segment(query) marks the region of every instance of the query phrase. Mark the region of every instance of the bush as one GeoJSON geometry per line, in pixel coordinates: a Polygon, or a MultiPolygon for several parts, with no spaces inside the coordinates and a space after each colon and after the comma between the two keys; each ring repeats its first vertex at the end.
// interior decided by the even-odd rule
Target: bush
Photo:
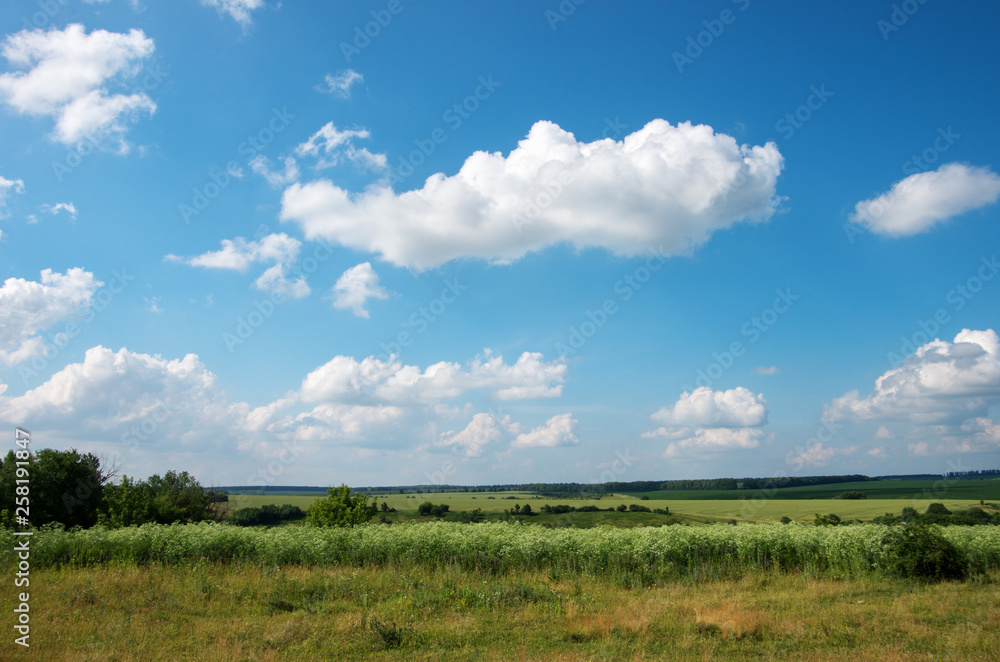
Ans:
{"type": "Polygon", "coordinates": [[[866,493],[859,491],[846,491],[842,493],[837,497],[841,499],[852,500],[859,500],[868,498],[866,493]]]}
{"type": "Polygon", "coordinates": [[[449,511],[450,507],[448,504],[443,504],[435,505],[429,501],[425,501],[418,506],[418,514],[422,516],[427,516],[442,517],[449,511]]]}
{"type": "Polygon", "coordinates": [[[628,506],[625,504],[620,504],[617,508],[618,513],[619,512],[625,512],[628,510],[628,506]]]}
{"type": "Polygon", "coordinates": [[[969,565],[966,553],[944,537],[937,529],[923,524],[913,524],[892,531],[886,536],[885,547],[889,555],[889,570],[898,576],[906,578],[919,578],[937,581],[950,579],[959,580],[965,579],[968,575],[969,565]]]}
{"type": "Polygon", "coordinates": [[[783,524],[787,524],[791,523],[792,519],[787,516],[783,516],[779,521],[783,524]]]}
{"type": "Polygon", "coordinates": [[[651,508],[637,504],[631,504],[627,507],[629,512],[651,512],[651,508]]]}
{"type": "Polygon", "coordinates": [[[326,527],[330,526],[349,527],[366,522],[375,514],[376,510],[374,506],[368,507],[366,495],[359,495],[352,498],[350,488],[345,484],[338,488],[330,487],[325,498],[316,500],[310,505],[306,517],[307,523],[314,526],[326,527]]]}

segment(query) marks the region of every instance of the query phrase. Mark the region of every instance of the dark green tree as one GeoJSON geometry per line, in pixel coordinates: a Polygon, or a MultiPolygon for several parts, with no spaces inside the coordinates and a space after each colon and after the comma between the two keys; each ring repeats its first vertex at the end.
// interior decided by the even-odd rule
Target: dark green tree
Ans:
{"type": "Polygon", "coordinates": [[[74,449],[64,451],[43,448],[36,453],[26,454],[19,460],[11,450],[0,463],[0,516],[7,525],[13,524],[19,497],[23,505],[25,495],[29,504],[28,522],[36,526],[51,523],[60,523],[67,527],[77,526],[88,527],[96,523],[105,485],[113,473],[101,469],[99,457],[89,453],[81,454],[74,449]],[[26,471],[19,475],[17,461],[27,462],[26,471]],[[18,478],[27,479],[27,483],[17,484],[18,478]],[[18,488],[27,493],[18,495],[18,488]]]}

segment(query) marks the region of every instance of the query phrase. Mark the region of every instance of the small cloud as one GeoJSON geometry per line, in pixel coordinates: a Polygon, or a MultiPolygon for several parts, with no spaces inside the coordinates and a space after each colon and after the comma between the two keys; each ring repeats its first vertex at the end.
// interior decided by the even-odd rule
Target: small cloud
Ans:
{"type": "Polygon", "coordinates": [[[298,180],[300,172],[295,159],[287,156],[284,160],[284,173],[271,170],[271,160],[261,154],[257,154],[249,163],[253,172],[264,177],[271,186],[277,188],[284,186],[298,180]]]}
{"type": "Polygon", "coordinates": [[[156,313],[158,314],[163,312],[162,308],[159,307],[159,297],[149,297],[151,298],[144,297],[144,301],[147,306],[147,310],[152,313],[156,313]]]}
{"type": "Polygon", "coordinates": [[[264,6],[263,0],[201,0],[202,4],[205,6],[214,8],[219,16],[223,18],[227,15],[236,21],[245,30],[249,27],[252,22],[251,12],[264,6]]]}
{"type": "Polygon", "coordinates": [[[68,203],[57,203],[53,205],[43,204],[40,208],[41,211],[56,215],[64,211],[70,215],[71,220],[75,220],[77,216],[77,210],[72,202],[68,203]]]}
{"type": "Polygon", "coordinates": [[[351,69],[347,69],[338,73],[336,76],[329,74],[325,75],[323,84],[317,85],[315,89],[319,91],[333,94],[338,97],[346,99],[350,98],[350,88],[355,83],[359,83],[363,81],[363,76],[359,73],[351,69]]]}
{"type": "Polygon", "coordinates": [[[929,447],[927,442],[918,442],[920,443],[909,444],[908,449],[911,454],[919,456],[925,456],[929,454],[929,447]]]}
{"type": "Polygon", "coordinates": [[[895,438],[895,434],[890,431],[885,425],[880,426],[876,432],[875,437],[877,439],[891,439],[895,438]]]}
{"type": "Polygon", "coordinates": [[[13,192],[19,194],[24,192],[24,187],[23,180],[19,179],[14,180],[10,180],[0,176],[0,218],[6,218],[9,214],[5,212],[5,209],[8,195],[13,192]]]}
{"type": "Polygon", "coordinates": [[[867,454],[872,457],[879,460],[888,458],[888,454],[883,447],[878,447],[868,451],[867,454]]]}
{"type": "Polygon", "coordinates": [[[768,367],[762,366],[753,369],[753,372],[760,375],[765,375],[770,376],[778,374],[779,370],[778,366],[770,366],[768,367]]]}
{"type": "Polygon", "coordinates": [[[365,319],[369,319],[369,311],[364,308],[368,298],[387,299],[390,293],[379,285],[379,278],[369,262],[364,262],[345,271],[340,277],[332,289],[333,307],[338,309],[351,310],[354,315],[365,319]]]}
{"type": "Polygon", "coordinates": [[[794,467],[811,466],[815,467],[825,465],[830,458],[837,453],[837,449],[825,447],[822,442],[818,442],[811,445],[810,447],[795,455],[790,455],[787,459],[789,466],[794,467]]]}
{"type": "Polygon", "coordinates": [[[306,141],[295,148],[295,154],[300,157],[312,157],[316,159],[315,169],[323,169],[336,166],[346,160],[365,168],[374,169],[384,169],[388,163],[384,154],[374,154],[364,148],[356,148],[353,144],[354,139],[368,139],[371,133],[365,128],[339,130],[332,122],[328,122],[306,141]]]}
{"type": "Polygon", "coordinates": [[[959,163],[948,163],[933,171],[914,174],[894,184],[891,190],[875,198],[859,202],[850,218],[851,222],[861,224],[873,232],[895,238],[923,233],[955,216],[995,203],[1000,197],[1000,177],[987,167],[975,167],[959,163]]]}

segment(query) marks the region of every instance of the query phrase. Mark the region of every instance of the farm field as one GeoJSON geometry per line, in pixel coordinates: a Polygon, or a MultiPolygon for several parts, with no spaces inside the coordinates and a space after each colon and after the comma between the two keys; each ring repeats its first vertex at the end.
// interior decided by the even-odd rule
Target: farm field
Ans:
{"type": "Polygon", "coordinates": [[[434,570],[410,564],[383,568],[237,566],[199,562],[183,566],[110,565],[85,568],[42,569],[32,572],[32,604],[46,606],[32,615],[32,648],[18,652],[17,659],[84,662],[215,660],[225,661],[374,660],[513,661],[769,659],[850,661],[917,660],[995,660],[1000,644],[1000,575],[983,582],[929,584],[868,578],[839,579],[796,573],[756,572],[738,579],[670,582],[635,589],[605,580],[534,572],[493,575],[450,567],[434,570]]]}
{"type": "MultiPolygon", "coordinates": [[[[899,514],[903,507],[913,507],[923,513],[930,503],[944,503],[949,510],[968,508],[978,503],[982,496],[975,499],[948,498],[938,499],[876,499],[854,500],[826,499],[785,499],[777,498],[757,501],[651,499],[643,501],[634,495],[615,495],[597,499],[544,498],[523,493],[517,494],[515,499],[505,499],[506,493],[500,493],[492,500],[479,493],[434,493],[419,495],[391,495],[374,499],[379,503],[385,502],[407,518],[415,516],[420,503],[427,501],[437,504],[447,503],[452,511],[469,511],[479,508],[486,514],[499,514],[517,504],[530,504],[536,514],[543,505],[569,504],[575,507],[591,505],[604,509],[622,504],[639,504],[651,508],[666,508],[673,515],[686,519],[699,520],[777,521],[786,516],[794,521],[811,522],[817,514],[835,513],[843,519],[870,519],[888,512],[899,514]]],[[[231,498],[235,507],[259,507],[266,504],[292,504],[306,510],[317,497],[262,495],[239,495],[231,498]]],[[[571,513],[572,517],[538,515],[531,517],[532,521],[544,522],[556,517],[563,517],[559,522],[572,520],[591,521],[598,519],[614,525],[616,516],[645,514],[638,513],[571,513]]]]}
{"type": "MultiPolygon", "coordinates": [[[[846,491],[858,491],[866,493],[869,499],[907,499],[928,496],[954,499],[989,500],[1000,500],[1000,479],[969,479],[907,480],[903,479],[851,482],[808,486],[783,487],[774,491],[773,499],[824,499],[834,498],[846,491]]],[[[636,496],[646,495],[653,499],[682,500],[730,499],[734,500],[744,496],[751,498],[755,495],[764,493],[763,490],[670,490],[635,493],[636,496]]]]}

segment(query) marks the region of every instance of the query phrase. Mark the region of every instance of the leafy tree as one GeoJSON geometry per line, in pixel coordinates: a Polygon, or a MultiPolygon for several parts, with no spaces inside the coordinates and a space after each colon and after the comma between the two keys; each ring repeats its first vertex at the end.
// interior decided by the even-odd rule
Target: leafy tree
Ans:
{"type": "Polygon", "coordinates": [[[149,522],[168,524],[179,522],[185,523],[204,520],[210,517],[209,507],[212,497],[193,476],[185,472],[168,471],[163,477],[155,474],[144,481],[137,481],[124,476],[120,484],[106,486],[103,501],[101,522],[112,527],[139,525],[149,522]]]}
{"type": "Polygon", "coordinates": [[[28,497],[29,507],[28,521],[35,526],[56,522],[68,527],[76,526],[89,527],[96,523],[105,484],[115,472],[102,470],[99,458],[91,453],[81,454],[74,449],[63,451],[42,448],[36,453],[25,455],[20,461],[11,450],[0,463],[0,519],[6,524],[12,524],[16,515],[17,498],[28,497]],[[26,494],[17,494],[18,478],[28,480],[26,494]],[[27,475],[18,475],[17,461],[27,462],[27,475]]]}
{"type": "Polygon", "coordinates": [[[781,516],[780,522],[783,524],[787,524],[791,523],[792,519],[787,516],[783,516],[782,518],[781,516]]]}
{"type": "Polygon", "coordinates": [[[196,479],[185,471],[179,474],[169,470],[162,478],[155,474],[146,481],[155,495],[153,501],[154,516],[159,523],[188,522],[208,519],[209,496],[196,479]]]}
{"type": "Polygon", "coordinates": [[[123,476],[121,483],[116,485],[109,485],[104,489],[102,510],[99,523],[115,528],[137,525],[149,522],[155,521],[153,506],[154,494],[151,487],[144,481],[135,481],[127,476],[123,476]]]}
{"type": "Polygon", "coordinates": [[[375,514],[376,510],[375,506],[368,506],[366,495],[362,494],[352,497],[350,488],[346,484],[342,484],[339,488],[330,487],[327,492],[327,497],[314,501],[310,506],[306,515],[306,523],[315,526],[334,526],[349,527],[366,522],[375,514]]]}
{"type": "Polygon", "coordinates": [[[620,504],[617,508],[618,513],[619,512],[625,512],[628,510],[628,506],[625,504],[620,504]]]}

